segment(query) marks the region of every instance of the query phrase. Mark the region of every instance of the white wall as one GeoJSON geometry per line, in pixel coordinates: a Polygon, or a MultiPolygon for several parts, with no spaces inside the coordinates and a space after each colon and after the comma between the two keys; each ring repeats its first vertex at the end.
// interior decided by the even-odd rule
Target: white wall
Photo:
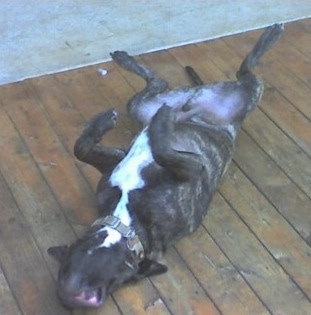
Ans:
{"type": "Polygon", "coordinates": [[[260,28],[276,22],[283,22],[311,16],[311,0],[195,0],[0,0],[0,84],[21,80],[25,78],[51,73],[101,62],[109,59],[109,52],[122,49],[136,54],[227,35],[251,29],[260,28]]]}

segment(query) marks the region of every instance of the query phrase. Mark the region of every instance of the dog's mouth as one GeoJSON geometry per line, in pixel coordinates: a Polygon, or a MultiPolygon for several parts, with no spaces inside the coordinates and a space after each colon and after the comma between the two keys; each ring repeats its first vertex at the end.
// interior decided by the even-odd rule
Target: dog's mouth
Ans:
{"type": "Polygon", "coordinates": [[[99,288],[95,289],[89,289],[79,292],[79,294],[73,296],[61,295],[59,292],[59,296],[63,303],[65,307],[70,308],[84,307],[95,308],[99,307],[103,304],[105,295],[104,289],[102,288],[99,288]]]}

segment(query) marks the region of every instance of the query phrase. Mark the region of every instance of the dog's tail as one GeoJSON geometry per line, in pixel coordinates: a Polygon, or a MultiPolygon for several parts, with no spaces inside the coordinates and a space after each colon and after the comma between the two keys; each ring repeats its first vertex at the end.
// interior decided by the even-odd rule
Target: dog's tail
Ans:
{"type": "Polygon", "coordinates": [[[186,65],[185,70],[187,74],[191,79],[194,86],[196,86],[203,85],[204,83],[203,81],[194,69],[190,66],[187,66],[186,65]]]}
{"type": "Polygon", "coordinates": [[[242,63],[236,75],[238,80],[252,72],[252,69],[256,66],[260,59],[269,48],[272,47],[279,38],[282,33],[284,29],[284,24],[274,24],[266,29],[257,42],[250,53],[246,57],[242,63]]]}

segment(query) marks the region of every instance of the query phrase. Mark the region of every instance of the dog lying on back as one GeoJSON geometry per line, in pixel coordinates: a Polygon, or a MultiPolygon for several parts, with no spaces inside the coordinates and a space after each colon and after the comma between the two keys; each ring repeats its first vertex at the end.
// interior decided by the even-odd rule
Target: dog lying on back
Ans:
{"type": "Polygon", "coordinates": [[[94,117],[76,142],[74,149],[75,156],[80,160],[97,168],[102,174],[97,191],[98,206],[100,217],[83,236],[70,246],[60,246],[49,248],[48,252],[60,262],[57,289],[58,296],[66,307],[99,307],[109,294],[126,282],[166,272],[168,267],[157,262],[157,258],[171,245],[181,238],[195,231],[204,217],[214,194],[232,158],[235,141],[243,120],[257,105],[263,92],[263,84],[251,71],[262,55],[276,42],[283,30],[282,25],[273,25],[266,30],[242,63],[237,73],[237,82],[218,82],[204,85],[192,68],[186,69],[195,83],[195,87],[176,89],[167,91],[167,83],[156,75],[152,70],[139,63],[125,52],[119,51],[112,53],[112,59],[120,66],[142,77],[146,82],[146,87],[135,95],[128,103],[128,111],[132,118],[142,124],[142,130],[133,141],[128,151],[98,145],[104,134],[115,126],[118,114],[113,110],[109,110],[94,117]]]}

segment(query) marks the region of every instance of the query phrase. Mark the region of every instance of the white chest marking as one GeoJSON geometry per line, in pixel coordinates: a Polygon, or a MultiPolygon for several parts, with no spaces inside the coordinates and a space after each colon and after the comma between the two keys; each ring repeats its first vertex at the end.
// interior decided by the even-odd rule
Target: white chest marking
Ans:
{"type": "MultiPolygon", "coordinates": [[[[111,185],[119,187],[122,192],[120,200],[115,209],[113,215],[119,218],[123,224],[130,226],[132,221],[131,217],[127,208],[128,200],[128,195],[131,190],[143,188],[145,184],[141,176],[141,170],[150,164],[153,160],[147,132],[147,128],[145,128],[135,140],[127,155],[116,167],[112,173],[109,180],[111,185]]],[[[105,226],[102,230],[106,230],[108,232],[108,236],[100,247],[109,247],[117,242],[121,239],[121,234],[115,230],[105,226]]]]}

